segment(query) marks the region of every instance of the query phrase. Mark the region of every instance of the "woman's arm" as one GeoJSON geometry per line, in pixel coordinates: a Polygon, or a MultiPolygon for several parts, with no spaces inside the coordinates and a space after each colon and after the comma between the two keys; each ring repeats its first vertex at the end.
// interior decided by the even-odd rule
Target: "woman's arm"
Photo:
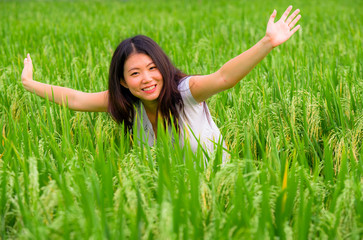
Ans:
{"type": "Polygon", "coordinates": [[[31,59],[29,53],[24,60],[24,68],[21,77],[24,88],[29,91],[36,94],[41,97],[50,99],[49,100],[61,105],[67,105],[70,109],[79,111],[102,112],[106,112],[108,105],[108,91],[93,93],[87,93],[68,88],[46,84],[39,82],[33,80],[32,74],[33,68],[31,59]]]}
{"type": "Polygon", "coordinates": [[[267,26],[266,35],[256,44],[251,48],[226,63],[216,72],[209,75],[191,77],[189,85],[190,85],[190,89],[193,96],[198,102],[204,101],[213,95],[224,90],[231,88],[234,86],[243,78],[274,48],[286,41],[300,28],[300,25],[294,27],[300,18],[301,16],[297,16],[299,9],[295,10],[293,14],[288,18],[287,18],[293,6],[289,6],[279,21],[273,23],[276,16],[276,9],[271,15],[267,26]]]}

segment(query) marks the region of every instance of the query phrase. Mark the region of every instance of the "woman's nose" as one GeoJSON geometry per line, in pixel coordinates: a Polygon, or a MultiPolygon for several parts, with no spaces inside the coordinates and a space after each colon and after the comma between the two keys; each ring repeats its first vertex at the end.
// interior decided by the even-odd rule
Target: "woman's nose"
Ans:
{"type": "Polygon", "coordinates": [[[146,72],[144,73],[143,73],[142,77],[142,81],[145,83],[152,81],[152,74],[151,74],[147,72],[146,72]]]}

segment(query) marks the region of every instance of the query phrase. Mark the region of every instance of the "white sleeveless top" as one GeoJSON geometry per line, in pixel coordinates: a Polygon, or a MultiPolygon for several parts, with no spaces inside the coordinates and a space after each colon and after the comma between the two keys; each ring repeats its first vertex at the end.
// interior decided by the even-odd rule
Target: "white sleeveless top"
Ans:
{"type": "MultiPolygon", "coordinates": [[[[219,129],[216,125],[211,116],[208,107],[204,110],[203,103],[199,103],[195,100],[190,91],[189,85],[190,75],[181,80],[178,86],[184,105],[184,111],[185,115],[180,111],[180,119],[182,123],[183,129],[181,132],[180,142],[184,145],[183,138],[183,132],[185,132],[187,136],[192,150],[195,152],[198,147],[198,141],[206,151],[207,149],[210,154],[214,151],[215,145],[222,141],[225,149],[226,147],[219,129]]],[[[138,130],[139,131],[142,125],[145,135],[143,141],[148,143],[149,146],[153,146],[155,140],[155,134],[153,130],[152,125],[147,116],[144,106],[141,102],[137,107],[136,117],[138,130]],[[141,116],[142,121],[139,120],[141,116]]]]}

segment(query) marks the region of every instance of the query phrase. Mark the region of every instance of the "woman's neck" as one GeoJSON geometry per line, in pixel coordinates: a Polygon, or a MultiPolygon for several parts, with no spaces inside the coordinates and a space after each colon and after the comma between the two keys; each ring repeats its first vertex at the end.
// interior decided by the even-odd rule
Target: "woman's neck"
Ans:
{"type": "Polygon", "coordinates": [[[156,101],[152,101],[154,102],[142,102],[143,105],[146,112],[148,118],[150,122],[151,123],[155,134],[157,133],[157,114],[158,102],[156,101]]]}
{"type": "Polygon", "coordinates": [[[144,105],[145,110],[147,113],[148,114],[156,115],[157,110],[158,106],[158,102],[157,101],[149,102],[142,101],[143,107],[144,105]]]}

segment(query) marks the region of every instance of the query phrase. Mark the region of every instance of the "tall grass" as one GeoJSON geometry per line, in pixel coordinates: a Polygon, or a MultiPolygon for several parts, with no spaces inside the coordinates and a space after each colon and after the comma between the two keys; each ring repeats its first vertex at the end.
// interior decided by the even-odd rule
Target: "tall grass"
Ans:
{"type": "Polygon", "coordinates": [[[108,67],[114,49],[121,39],[137,34],[145,34],[157,41],[178,67],[189,74],[207,74],[217,70],[224,62],[250,47],[263,36],[268,18],[274,8],[281,14],[291,2],[283,1],[222,1],[215,1],[4,1],[0,2],[1,21],[0,27],[0,238],[44,239],[115,238],[170,239],[265,239],[277,237],[283,239],[361,239],[363,234],[362,158],[363,154],[363,69],[362,6],[359,1],[297,1],[292,4],[302,10],[302,29],[283,45],[277,48],[234,88],[213,97],[207,101],[213,117],[226,140],[231,157],[228,163],[222,164],[223,152],[220,145],[215,154],[207,157],[201,148],[194,153],[187,147],[179,148],[178,138],[173,138],[159,126],[158,140],[155,146],[150,148],[143,142],[142,133],[124,136],[123,127],[115,124],[107,114],[74,112],[39,98],[23,89],[20,78],[24,58],[29,51],[33,59],[35,80],[90,92],[106,90],[108,67]]]}

